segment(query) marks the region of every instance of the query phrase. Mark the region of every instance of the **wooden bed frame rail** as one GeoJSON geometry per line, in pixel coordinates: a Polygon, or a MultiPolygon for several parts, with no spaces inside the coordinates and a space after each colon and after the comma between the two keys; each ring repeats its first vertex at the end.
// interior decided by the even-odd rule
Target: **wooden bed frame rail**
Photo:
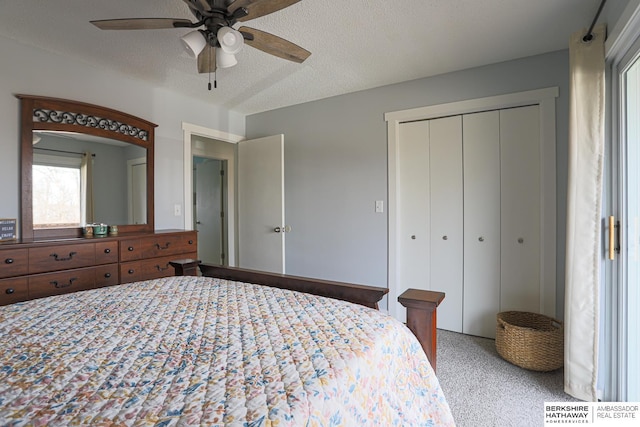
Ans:
{"type": "MultiPolygon", "coordinates": [[[[203,276],[212,277],[228,280],[258,284],[284,289],[297,291],[342,300],[372,308],[378,309],[378,303],[388,292],[387,288],[362,285],[274,273],[208,264],[192,259],[180,259],[170,263],[175,269],[175,274],[179,276],[197,276],[199,269],[203,276]]],[[[436,366],[436,309],[445,296],[443,292],[436,292],[413,289],[408,289],[398,299],[401,304],[407,308],[407,326],[417,337],[435,372],[436,366]]]]}

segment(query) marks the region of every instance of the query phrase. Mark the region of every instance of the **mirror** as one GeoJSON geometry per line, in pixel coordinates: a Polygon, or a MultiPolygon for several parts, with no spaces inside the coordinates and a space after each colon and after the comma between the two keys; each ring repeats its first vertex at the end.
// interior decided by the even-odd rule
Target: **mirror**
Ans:
{"type": "Polygon", "coordinates": [[[101,223],[118,226],[119,233],[154,230],[153,183],[154,124],[124,113],[94,105],[65,100],[24,95],[15,95],[21,100],[21,128],[22,184],[21,227],[23,239],[82,236],[82,226],[91,223],[101,223]]]}

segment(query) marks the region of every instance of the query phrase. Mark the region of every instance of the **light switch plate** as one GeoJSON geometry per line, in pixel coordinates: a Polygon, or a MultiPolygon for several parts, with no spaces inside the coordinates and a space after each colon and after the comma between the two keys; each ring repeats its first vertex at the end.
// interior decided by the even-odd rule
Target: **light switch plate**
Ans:
{"type": "Polygon", "coordinates": [[[384,211],[384,202],[381,200],[376,200],[375,203],[375,212],[378,213],[383,213],[384,211]]]}
{"type": "Polygon", "coordinates": [[[174,207],[174,216],[181,216],[181,205],[179,204],[175,204],[174,207]]]}

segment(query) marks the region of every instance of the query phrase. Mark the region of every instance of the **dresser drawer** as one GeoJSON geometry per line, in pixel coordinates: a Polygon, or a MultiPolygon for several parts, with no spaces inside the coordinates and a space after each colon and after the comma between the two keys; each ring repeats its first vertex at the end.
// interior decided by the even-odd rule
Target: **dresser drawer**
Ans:
{"type": "Polygon", "coordinates": [[[161,257],[169,255],[182,254],[197,251],[196,232],[190,232],[174,235],[157,235],[150,238],[141,239],[141,244],[143,252],[143,258],[161,257]]]}
{"type": "Polygon", "coordinates": [[[99,242],[95,244],[95,262],[97,265],[104,264],[108,264],[117,263],[119,258],[118,253],[118,242],[114,240],[114,241],[103,242],[99,242]]]}
{"type": "Polygon", "coordinates": [[[86,244],[63,245],[29,249],[29,274],[90,266],[95,264],[95,243],[86,244]]]}
{"type": "MultiPolygon", "coordinates": [[[[120,264],[120,279],[121,283],[127,283],[137,281],[153,279],[164,277],[173,276],[175,272],[173,267],[168,263],[175,260],[177,256],[167,256],[123,263],[120,264]]],[[[197,252],[181,254],[180,258],[197,258],[197,252]]]]}
{"type": "Polygon", "coordinates": [[[0,251],[0,278],[16,276],[27,274],[28,270],[28,249],[6,249],[0,251]]]}
{"type": "Polygon", "coordinates": [[[19,278],[4,279],[0,280],[0,305],[5,305],[17,302],[28,300],[28,282],[27,278],[23,277],[19,278]]]}
{"type": "Polygon", "coordinates": [[[134,239],[128,239],[120,241],[120,261],[131,261],[180,254],[197,251],[197,233],[194,231],[174,234],[159,234],[151,236],[134,239]]]}
{"type": "Polygon", "coordinates": [[[136,238],[130,239],[124,239],[119,242],[119,255],[120,261],[130,261],[137,260],[142,258],[142,250],[140,240],[142,239],[136,238]]]}
{"type": "Polygon", "coordinates": [[[31,299],[91,289],[96,286],[95,268],[91,267],[89,268],[83,268],[54,273],[41,274],[37,275],[29,276],[29,298],[31,299]]]}
{"type": "Polygon", "coordinates": [[[95,281],[96,287],[112,286],[119,284],[119,268],[117,263],[113,263],[115,264],[102,265],[95,267],[95,281]]]}

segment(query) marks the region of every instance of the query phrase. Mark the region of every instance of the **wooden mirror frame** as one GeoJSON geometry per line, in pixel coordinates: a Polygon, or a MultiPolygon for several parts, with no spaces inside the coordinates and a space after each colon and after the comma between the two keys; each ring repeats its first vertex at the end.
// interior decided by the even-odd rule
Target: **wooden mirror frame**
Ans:
{"type": "Polygon", "coordinates": [[[21,106],[21,218],[21,239],[33,239],[63,237],[82,237],[82,228],[57,228],[33,229],[33,180],[32,176],[33,158],[33,131],[41,130],[75,132],[108,138],[136,145],[146,149],[147,203],[147,224],[117,224],[120,232],[154,232],[154,130],[157,125],[134,116],[115,110],[91,104],[62,99],[18,94],[21,106]]]}

